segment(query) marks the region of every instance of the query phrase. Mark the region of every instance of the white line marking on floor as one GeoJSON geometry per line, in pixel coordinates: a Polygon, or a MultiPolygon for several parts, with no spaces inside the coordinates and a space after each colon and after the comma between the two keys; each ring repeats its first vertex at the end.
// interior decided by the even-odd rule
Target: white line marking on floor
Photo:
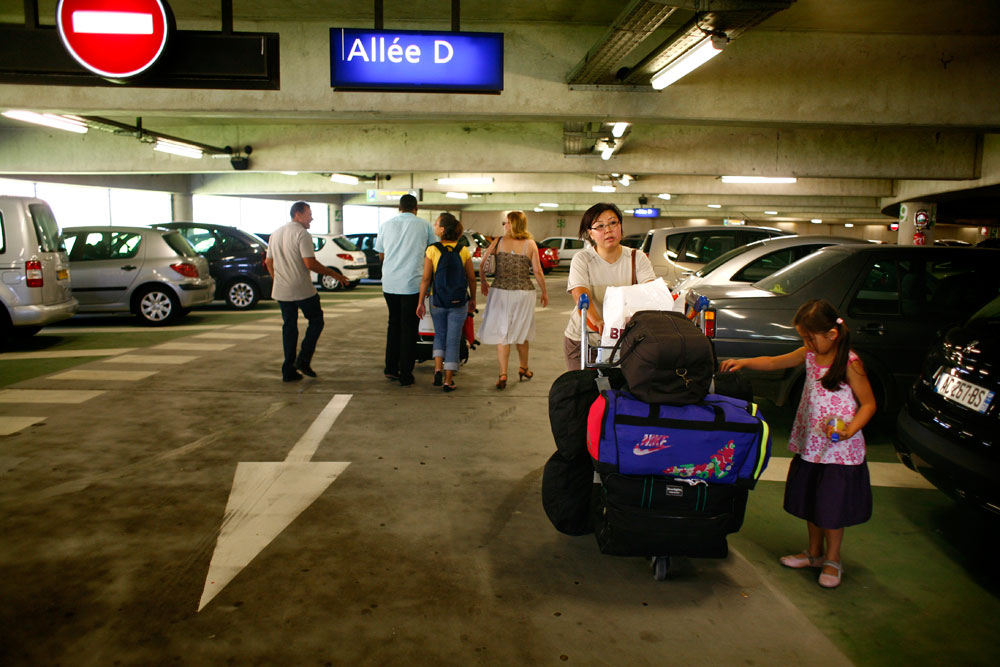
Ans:
{"type": "Polygon", "coordinates": [[[281,325],[266,325],[248,324],[246,325],[239,325],[228,328],[226,331],[242,332],[281,332],[281,325]]]}
{"type": "Polygon", "coordinates": [[[71,370],[55,375],[49,377],[53,380],[71,380],[94,381],[138,381],[149,377],[159,372],[154,370],[130,371],[108,370],[71,370]]]}
{"type": "Polygon", "coordinates": [[[335,395],[291,450],[283,462],[239,462],[236,470],[222,525],[206,578],[204,589],[198,607],[199,612],[303,511],[311,505],[351,463],[347,462],[310,462],[311,457],[350,399],[351,395],[335,395]]]}
{"type": "Polygon", "coordinates": [[[46,416],[0,416],[0,435],[9,435],[23,430],[35,424],[45,420],[46,416]]]}
{"type": "Polygon", "coordinates": [[[183,351],[222,351],[231,348],[235,344],[209,343],[197,343],[175,342],[169,342],[155,346],[150,349],[157,349],[183,351]]]}
{"type": "Polygon", "coordinates": [[[80,404],[106,392],[98,390],[43,390],[10,389],[0,391],[0,403],[41,403],[64,404],[80,404]]]}
{"type": "Polygon", "coordinates": [[[238,340],[253,340],[265,337],[268,334],[258,333],[239,333],[227,331],[223,332],[217,332],[200,334],[192,337],[193,339],[238,340]]]}
{"type": "Polygon", "coordinates": [[[9,360],[44,359],[85,357],[113,356],[120,355],[133,351],[138,348],[110,348],[106,349],[95,349],[52,351],[19,352],[9,353],[0,353],[0,361],[9,360]]]}
{"type": "Polygon", "coordinates": [[[127,354],[102,360],[101,363],[143,364],[150,364],[179,365],[187,363],[198,358],[198,356],[188,355],[153,355],[127,354]]]}
{"type": "Polygon", "coordinates": [[[138,326],[130,327],[47,327],[41,330],[37,335],[59,335],[105,333],[160,333],[180,331],[189,331],[219,329],[228,325],[212,324],[210,325],[176,325],[165,329],[157,327],[142,327],[138,326]]]}
{"type": "MultiPolygon", "coordinates": [[[[934,486],[918,473],[910,470],[903,465],[897,463],[867,462],[872,486],[883,487],[934,489],[934,486]]],[[[760,479],[767,481],[775,481],[784,482],[787,476],[788,468],[792,459],[787,457],[772,457],[760,479]]]]}
{"type": "Polygon", "coordinates": [[[324,314],[344,314],[353,313],[364,312],[364,309],[358,308],[349,308],[336,307],[332,308],[324,308],[324,314]]]}

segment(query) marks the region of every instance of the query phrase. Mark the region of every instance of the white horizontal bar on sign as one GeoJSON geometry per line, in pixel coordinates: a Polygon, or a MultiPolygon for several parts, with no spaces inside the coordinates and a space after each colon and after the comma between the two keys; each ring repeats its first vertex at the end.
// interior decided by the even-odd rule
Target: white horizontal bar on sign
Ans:
{"type": "Polygon", "coordinates": [[[82,10],[73,11],[72,18],[73,32],[85,34],[153,35],[153,15],[148,13],[82,10]]]}

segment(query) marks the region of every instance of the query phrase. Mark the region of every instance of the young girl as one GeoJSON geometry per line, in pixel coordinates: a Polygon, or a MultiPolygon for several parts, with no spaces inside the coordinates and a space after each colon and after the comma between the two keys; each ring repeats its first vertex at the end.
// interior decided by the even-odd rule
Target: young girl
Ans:
{"type": "MultiPolygon", "coordinates": [[[[467,313],[475,311],[475,278],[470,255],[467,247],[462,247],[458,252],[465,270],[465,287],[469,300],[454,307],[442,307],[431,304],[431,311],[434,327],[433,353],[435,365],[434,386],[443,386],[445,393],[457,389],[453,378],[458,369],[460,360],[460,345],[467,313]]],[[[426,251],[423,274],[416,311],[417,318],[423,318],[425,313],[424,300],[429,291],[443,253],[435,244],[431,244],[426,251]]],[[[445,212],[440,215],[433,225],[433,230],[442,240],[442,246],[454,248],[463,232],[463,225],[452,214],[445,212]]]]}
{"type": "Polygon", "coordinates": [[[819,586],[834,588],[840,584],[842,572],[840,553],[844,527],[863,523],[871,517],[872,497],[862,429],[876,412],[876,403],[861,361],[850,348],[849,331],[830,302],[820,299],[808,301],[797,310],[793,323],[805,346],[782,356],[724,360],[720,366],[722,372],[746,369],[765,371],[789,368],[805,362],[806,376],[803,393],[790,436],[789,450],[795,453],[789,468],[784,497],[784,510],[807,521],[809,541],[806,551],[779,559],[784,566],[795,568],[820,567],[819,586]]]}

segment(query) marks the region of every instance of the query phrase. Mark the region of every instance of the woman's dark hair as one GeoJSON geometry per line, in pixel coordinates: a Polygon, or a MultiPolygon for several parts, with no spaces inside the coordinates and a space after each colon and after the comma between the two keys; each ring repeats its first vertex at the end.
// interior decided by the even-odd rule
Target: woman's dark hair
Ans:
{"type": "MultiPolygon", "coordinates": [[[[588,233],[595,219],[602,213],[606,211],[613,211],[618,218],[619,223],[623,224],[623,215],[620,209],[614,203],[599,203],[592,206],[583,214],[579,228],[578,237],[593,245],[595,244],[588,233]]],[[[621,233],[624,234],[624,229],[621,233]]]]}
{"type": "Polygon", "coordinates": [[[437,222],[442,227],[442,240],[450,242],[458,240],[463,232],[463,227],[461,222],[451,213],[445,212],[439,215],[437,222]]]}
{"type": "Polygon", "coordinates": [[[829,391],[835,391],[847,380],[847,370],[850,348],[850,336],[848,328],[843,322],[833,305],[824,299],[814,299],[806,302],[798,309],[793,320],[794,325],[814,334],[824,334],[832,329],[836,329],[838,333],[835,343],[837,347],[835,357],[826,373],[821,379],[822,386],[829,391]]]}

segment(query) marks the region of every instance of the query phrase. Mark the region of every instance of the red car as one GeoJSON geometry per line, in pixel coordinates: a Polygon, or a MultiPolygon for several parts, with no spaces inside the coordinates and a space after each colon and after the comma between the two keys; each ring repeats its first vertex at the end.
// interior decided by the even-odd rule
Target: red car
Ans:
{"type": "Polygon", "coordinates": [[[544,274],[548,274],[553,268],[559,266],[559,257],[558,252],[555,248],[539,246],[539,258],[544,274]]]}

